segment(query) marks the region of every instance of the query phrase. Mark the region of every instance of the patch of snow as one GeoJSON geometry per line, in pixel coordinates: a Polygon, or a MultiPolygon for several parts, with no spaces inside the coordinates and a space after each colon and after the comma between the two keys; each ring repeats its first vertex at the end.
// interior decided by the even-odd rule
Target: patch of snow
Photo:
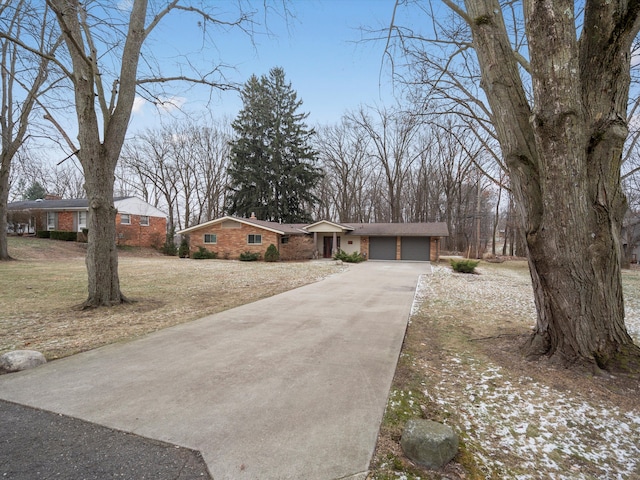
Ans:
{"type": "Polygon", "coordinates": [[[622,412],[615,408],[590,404],[583,400],[557,391],[552,391],[545,385],[527,382],[527,389],[521,389],[521,382],[514,385],[502,380],[501,369],[495,365],[484,366],[474,363],[464,365],[451,361],[449,366],[454,375],[464,376],[470,383],[465,388],[467,394],[464,399],[453,393],[448,380],[436,386],[433,395],[444,410],[452,415],[457,414],[464,418],[464,429],[461,433],[468,445],[473,445],[487,454],[477,457],[488,471],[500,472],[504,475],[525,480],[539,478],[584,479],[592,478],[576,471],[566,475],[560,472],[561,468],[555,459],[568,456],[576,462],[589,462],[599,473],[598,478],[629,478],[638,473],[640,457],[640,411],[622,412]],[[506,450],[509,454],[509,462],[496,463],[506,450]],[[514,464],[513,459],[519,459],[519,464],[514,464]]]}
{"type": "MultiPolygon", "coordinates": [[[[617,479],[640,478],[640,408],[624,411],[612,404],[593,404],[579,394],[541,384],[526,376],[515,378],[496,364],[461,354],[449,356],[436,365],[423,365],[426,372],[438,369],[440,373],[436,382],[423,391],[425,397],[439,405],[444,417],[453,422],[466,446],[487,478],[508,478],[524,480],[551,478],[560,480],[617,479]]],[[[536,316],[530,280],[519,272],[502,271],[476,276],[453,274],[448,267],[434,266],[432,275],[421,278],[418,297],[423,299],[429,312],[447,319],[448,310],[442,306],[460,305],[472,298],[481,298],[497,315],[504,314],[516,325],[534,325],[536,316]]],[[[625,298],[626,326],[635,341],[640,342],[640,295],[626,294],[625,298]]],[[[461,321],[450,315],[451,324],[454,328],[461,321]]]]}

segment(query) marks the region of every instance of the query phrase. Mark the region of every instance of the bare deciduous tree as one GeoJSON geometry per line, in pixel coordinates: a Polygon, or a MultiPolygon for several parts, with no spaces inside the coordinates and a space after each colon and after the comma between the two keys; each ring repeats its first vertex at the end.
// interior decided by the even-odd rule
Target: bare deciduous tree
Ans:
{"type": "Polygon", "coordinates": [[[26,1],[4,2],[0,6],[0,77],[1,81],[0,130],[1,140],[0,163],[0,261],[9,259],[7,244],[7,209],[12,161],[27,139],[29,124],[38,98],[49,86],[50,60],[60,45],[60,39],[48,9],[39,12],[26,1]],[[44,55],[37,55],[29,48],[23,48],[27,45],[44,55]]]}
{"type": "Polygon", "coordinates": [[[372,168],[369,147],[369,141],[363,131],[355,128],[344,117],[340,124],[326,127],[319,129],[316,140],[316,149],[319,153],[319,160],[322,164],[325,175],[323,183],[328,191],[323,203],[327,206],[325,212],[320,218],[332,218],[341,222],[363,222],[369,216],[365,210],[367,202],[363,199],[368,188],[369,179],[372,174],[372,168]]]}
{"type": "Polygon", "coordinates": [[[153,93],[153,85],[177,81],[194,82],[221,88],[230,87],[216,76],[219,68],[213,68],[206,74],[180,75],[161,75],[150,53],[143,50],[146,41],[162,20],[172,12],[179,10],[197,16],[200,24],[205,31],[218,26],[243,28],[249,17],[241,10],[233,20],[228,21],[215,17],[196,5],[174,0],[153,4],[154,12],[149,8],[147,0],[133,0],[128,11],[111,2],[81,2],[77,0],[47,0],[56,15],[68,54],[68,61],[55,59],[73,84],[78,134],[78,157],[83,169],[89,206],[88,224],[89,236],[86,262],[88,274],[88,296],[84,307],[109,306],[127,301],[120,289],[115,233],[115,210],[113,198],[115,171],[127,130],[137,90],[143,87],[146,97],[160,99],[159,95],[153,93]],[[142,75],[140,65],[145,69],[142,75]]]}
{"type": "Polygon", "coordinates": [[[379,212],[382,216],[379,221],[403,222],[403,191],[414,163],[420,158],[422,151],[429,147],[419,141],[422,124],[419,116],[402,113],[389,109],[379,108],[374,111],[373,117],[362,107],[358,112],[349,115],[348,120],[356,127],[366,134],[368,140],[371,144],[371,155],[377,162],[386,184],[385,197],[387,201],[386,210],[380,205],[379,212]]]}
{"type": "Polygon", "coordinates": [[[432,18],[430,35],[421,37],[420,42],[443,54],[425,85],[428,92],[441,92],[446,81],[447,97],[453,104],[457,98],[484,112],[498,139],[524,230],[538,316],[536,328],[527,345],[527,354],[533,357],[550,356],[571,364],[588,363],[605,369],[639,370],[640,351],[625,329],[620,267],[620,230],[627,203],[621,187],[622,154],[628,133],[627,106],[629,97],[631,46],[640,28],[640,6],[639,2],[585,0],[583,12],[577,12],[574,0],[506,2],[495,0],[445,0],[432,3],[433,11],[446,4],[451,19],[432,18]],[[483,94],[472,93],[466,88],[478,76],[483,94]],[[468,72],[469,84],[460,83],[453,71],[468,72]],[[479,100],[484,96],[489,108],[479,100]]]}
{"type": "Polygon", "coordinates": [[[220,124],[204,126],[191,121],[176,122],[154,130],[148,130],[143,134],[135,137],[125,145],[122,156],[123,166],[119,181],[147,201],[168,211],[169,215],[169,228],[181,229],[216,218],[222,214],[226,191],[226,169],[228,164],[230,134],[226,125],[220,124]]]}

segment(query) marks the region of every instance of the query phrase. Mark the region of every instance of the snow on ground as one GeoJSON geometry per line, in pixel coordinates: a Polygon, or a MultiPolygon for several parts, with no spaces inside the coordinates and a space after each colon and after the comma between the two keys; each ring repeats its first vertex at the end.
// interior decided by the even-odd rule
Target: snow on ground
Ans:
{"type": "MultiPolygon", "coordinates": [[[[614,404],[594,404],[582,393],[539,383],[528,377],[519,377],[486,360],[457,351],[434,365],[424,364],[425,371],[439,370],[436,383],[430,382],[423,393],[443,411],[443,417],[448,418],[488,478],[506,478],[522,480],[547,478],[560,479],[640,479],[640,409],[624,411],[614,404]]],[[[535,325],[535,308],[527,270],[498,269],[488,271],[476,276],[453,274],[450,268],[434,266],[433,275],[421,276],[413,309],[414,315],[423,305],[435,314],[451,312],[450,306],[463,301],[478,310],[489,309],[497,314],[508,314],[515,324],[535,325]]],[[[626,326],[637,343],[640,339],[640,291],[630,283],[639,277],[625,277],[626,326]]],[[[478,321],[490,321],[491,315],[478,315],[478,321]]],[[[452,324],[463,322],[449,314],[452,324]]]]}
{"type": "Polygon", "coordinates": [[[521,480],[545,478],[563,479],[622,479],[637,478],[640,473],[640,410],[627,412],[604,405],[593,405],[571,392],[561,392],[523,377],[514,380],[505,377],[501,368],[491,364],[480,363],[468,358],[453,357],[446,367],[444,379],[430,391],[423,392],[429,399],[438,404],[444,413],[458,416],[463,422],[461,435],[467,445],[473,445],[476,459],[489,478],[513,478],[521,480]],[[451,377],[463,379],[462,392],[451,388],[451,377]],[[583,468],[591,473],[585,475],[583,468]]]}

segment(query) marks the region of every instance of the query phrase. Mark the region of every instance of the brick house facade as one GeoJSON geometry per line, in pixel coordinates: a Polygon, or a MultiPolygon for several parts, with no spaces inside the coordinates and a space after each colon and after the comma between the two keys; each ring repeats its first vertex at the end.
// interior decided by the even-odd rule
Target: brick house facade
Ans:
{"type": "Polygon", "coordinates": [[[191,254],[198,251],[200,247],[217,253],[219,258],[230,259],[237,259],[244,252],[258,253],[263,258],[266,250],[272,243],[279,250],[281,260],[298,260],[311,258],[313,254],[313,247],[312,240],[303,232],[293,227],[274,224],[282,229],[278,230],[253,223],[227,217],[221,221],[208,222],[196,228],[184,230],[178,233],[189,234],[189,249],[191,254]]]}
{"type": "MultiPolygon", "coordinates": [[[[55,199],[17,202],[8,204],[8,219],[11,224],[11,217],[19,218],[20,223],[27,223],[25,231],[33,233],[44,230],[53,231],[77,232],[79,241],[86,241],[84,233],[87,227],[88,201],[84,199],[55,199]]],[[[160,248],[165,241],[167,232],[167,219],[164,212],[135,197],[116,197],[113,202],[117,210],[116,219],[116,244],[126,246],[147,247],[160,248]]]]}
{"type": "Polygon", "coordinates": [[[165,217],[136,215],[132,214],[125,215],[125,219],[128,219],[128,223],[123,223],[122,215],[119,211],[116,215],[116,241],[117,245],[130,246],[149,247],[159,249],[164,243],[166,239],[167,229],[167,221],[165,217]]]}
{"type": "Polygon", "coordinates": [[[368,259],[393,260],[436,261],[439,257],[440,237],[449,235],[445,223],[370,224],[352,224],[344,225],[323,221],[312,224],[284,224],[262,221],[252,218],[223,217],[176,232],[189,237],[190,252],[194,253],[201,247],[217,253],[219,258],[236,259],[244,252],[259,253],[262,257],[270,244],[277,246],[281,260],[299,260],[315,258],[330,258],[339,249],[348,253],[359,252],[368,259]]]}

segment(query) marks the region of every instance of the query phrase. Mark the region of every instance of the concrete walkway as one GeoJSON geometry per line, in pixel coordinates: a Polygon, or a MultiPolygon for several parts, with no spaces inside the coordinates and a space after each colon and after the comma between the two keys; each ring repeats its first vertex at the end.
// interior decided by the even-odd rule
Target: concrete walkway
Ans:
{"type": "Polygon", "coordinates": [[[112,345],[56,361],[33,370],[0,376],[0,399],[67,415],[126,432],[200,451],[214,479],[364,479],[372,455],[410,311],[418,276],[432,271],[429,263],[371,262],[350,266],[347,272],[304,287],[153,334],[132,342],[112,345]]]}

